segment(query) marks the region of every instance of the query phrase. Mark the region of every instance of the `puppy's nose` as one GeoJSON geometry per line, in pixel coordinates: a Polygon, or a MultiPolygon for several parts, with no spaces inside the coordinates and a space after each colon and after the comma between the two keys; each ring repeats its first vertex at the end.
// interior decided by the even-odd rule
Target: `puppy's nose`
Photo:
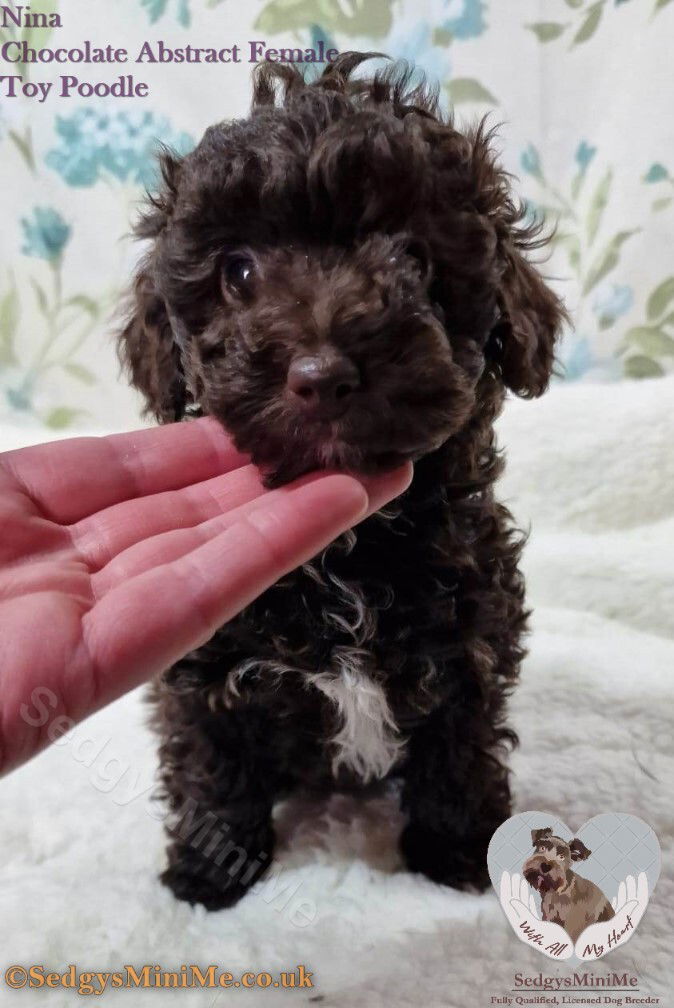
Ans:
{"type": "Polygon", "coordinates": [[[540,869],[543,874],[548,873],[551,869],[551,864],[547,862],[543,861],[540,865],[540,869]]]}
{"type": "Polygon", "coordinates": [[[337,417],[346,410],[354,393],[360,385],[360,378],[357,368],[347,357],[337,354],[320,354],[312,356],[304,356],[294,359],[289,368],[287,378],[287,387],[293,397],[305,411],[327,418],[337,417]]]}

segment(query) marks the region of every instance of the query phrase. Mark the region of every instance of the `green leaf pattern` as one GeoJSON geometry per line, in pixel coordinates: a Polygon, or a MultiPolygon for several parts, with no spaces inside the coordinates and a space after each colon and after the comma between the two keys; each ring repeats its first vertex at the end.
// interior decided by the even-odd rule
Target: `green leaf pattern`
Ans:
{"type": "Polygon", "coordinates": [[[527,26],[536,36],[540,42],[550,42],[562,35],[568,26],[568,24],[556,22],[535,22],[527,26]]]}
{"type": "MultiPolygon", "coordinates": [[[[551,174],[541,160],[539,150],[531,143],[521,153],[521,167],[538,190],[538,198],[530,202],[538,213],[556,227],[553,239],[555,254],[567,263],[564,272],[574,275],[578,284],[580,299],[575,316],[577,333],[588,325],[589,309],[596,311],[598,332],[620,331],[622,317],[629,311],[632,301],[631,288],[616,283],[613,278],[622,265],[624,248],[643,228],[637,226],[606,233],[606,215],[614,196],[617,166],[602,164],[596,157],[597,149],[583,140],[577,148],[575,160],[579,167],[570,184],[568,194],[547,179],[551,174]],[[613,303],[606,304],[606,294],[599,298],[599,291],[610,280],[613,303]],[[590,176],[588,195],[582,194],[586,176],[590,176]]],[[[651,378],[674,368],[674,276],[666,276],[650,291],[644,306],[645,322],[629,327],[619,339],[614,353],[627,378],[651,378]]],[[[657,163],[649,168],[642,178],[645,185],[668,183],[671,175],[664,165],[657,163]]]]}
{"type": "Polygon", "coordinates": [[[587,41],[594,35],[598,28],[601,21],[606,0],[597,0],[597,2],[593,3],[586,12],[581,24],[579,28],[573,37],[572,45],[577,45],[587,41]]]}
{"type": "MultiPolygon", "coordinates": [[[[560,15],[569,13],[569,7],[575,16],[576,21],[540,21],[526,25],[536,36],[541,43],[551,43],[563,37],[570,37],[570,49],[585,44],[597,34],[606,18],[607,9],[612,6],[609,0],[595,0],[589,3],[585,0],[547,0],[546,9],[552,10],[554,3],[558,6],[560,15]]],[[[673,0],[641,0],[641,6],[654,16],[673,0]]],[[[615,16],[620,17],[621,0],[615,0],[615,16]]]]}
{"type": "Polygon", "coordinates": [[[373,39],[383,38],[391,29],[393,22],[393,11],[395,0],[271,0],[264,7],[254,24],[256,30],[273,34],[281,32],[303,30],[309,23],[317,23],[333,34],[342,34],[347,36],[368,35],[373,39]]]}
{"type": "Polygon", "coordinates": [[[497,100],[491,92],[477,80],[473,78],[459,78],[457,77],[448,82],[446,89],[449,99],[452,105],[462,104],[467,102],[480,104],[497,105],[497,100]]]}
{"type": "Polygon", "coordinates": [[[674,311],[669,310],[674,306],[674,274],[663,279],[650,293],[646,302],[646,321],[627,330],[619,352],[625,355],[624,371],[627,377],[642,378],[653,377],[665,373],[667,363],[674,359],[674,311]]]}

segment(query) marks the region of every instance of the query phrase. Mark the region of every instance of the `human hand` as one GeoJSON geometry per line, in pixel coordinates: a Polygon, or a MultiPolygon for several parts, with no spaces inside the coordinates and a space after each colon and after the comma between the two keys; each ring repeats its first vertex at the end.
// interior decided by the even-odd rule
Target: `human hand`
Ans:
{"type": "Polygon", "coordinates": [[[526,944],[533,945],[550,958],[566,960],[573,955],[574,947],[567,933],[558,924],[540,919],[537,914],[532,892],[526,880],[516,873],[511,874],[505,870],[502,875],[499,896],[502,907],[517,937],[526,944]]]}
{"type": "Polygon", "coordinates": [[[161,671],[199,645],[279,578],[316,554],[336,537],[404,491],[412,479],[411,465],[375,478],[362,479],[342,474],[312,474],[275,491],[264,490],[258,470],[239,455],[218,423],[210,418],[102,438],[79,438],[0,454],[0,772],[29,758],[50,740],[45,727],[31,714],[33,693],[41,688],[49,698],[49,725],[64,717],[75,722],[161,671]]]}

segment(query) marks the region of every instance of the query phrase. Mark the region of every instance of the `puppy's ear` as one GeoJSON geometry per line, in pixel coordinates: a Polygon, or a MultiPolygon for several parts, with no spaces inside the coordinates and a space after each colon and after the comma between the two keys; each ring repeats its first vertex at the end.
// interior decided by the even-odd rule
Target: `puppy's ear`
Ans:
{"type": "Polygon", "coordinates": [[[538,829],[534,829],[531,831],[532,845],[536,845],[540,840],[552,835],[552,828],[548,827],[546,828],[538,829]]]}
{"type": "Polygon", "coordinates": [[[541,276],[513,241],[508,240],[503,253],[504,265],[497,296],[500,317],[489,338],[490,357],[498,365],[504,384],[518,395],[527,398],[539,396],[544,392],[552,375],[555,347],[566,313],[559,298],[544,282],[541,276]]]}
{"type": "Polygon", "coordinates": [[[119,336],[118,352],[121,363],[129,375],[132,385],[144,394],[146,402],[146,412],[153,414],[160,424],[180,420],[184,416],[186,404],[186,390],[179,349],[176,343],[168,317],[164,301],[158,293],[147,269],[141,268],[134,285],[130,318],[119,336]]]}
{"type": "MultiPolygon", "coordinates": [[[[187,398],[180,351],[176,343],[163,298],[156,289],[150,257],[140,267],[133,287],[128,322],[118,338],[118,355],[134,386],[145,395],[147,413],[151,413],[160,422],[172,422],[183,418],[187,398]]],[[[159,154],[160,182],[155,193],[148,197],[148,203],[135,228],[136,237],[157,240],[167,228],[175,208],[184,159],[164,147],[159,154]]]]}
{"type": "Polygon", "coordinates": [[[580,839],[576,838],[569,843],[572,861],[579,861],[586,860],[591,855],[591,851],[586,847],[580,839]]]}
{"type": "Polygon", "coordinates": [[[542,222],[527,222],[526,208],[516,199],[512,191],[512,177],[501,167],[493,145],[496,130],[488,129],[485,120],[469,135],[474,193],[474,204],[481,215],[492,223],[495,231],[498,274],[496,297],[499,316],[488,338],[486,352],[506,386],[519,395],[527,398],[536,397],[545,391],[553,371],[555,345],[567,315],[559,298],[545,283],[537,270],[526,256],[545,248],[550,238],[542,233],[542,222]]]}

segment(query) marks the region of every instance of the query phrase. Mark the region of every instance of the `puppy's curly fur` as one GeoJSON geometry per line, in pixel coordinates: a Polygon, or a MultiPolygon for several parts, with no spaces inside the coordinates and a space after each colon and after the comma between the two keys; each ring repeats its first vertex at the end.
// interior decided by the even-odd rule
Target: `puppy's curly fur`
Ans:
{"type": "Polygon", "coordinates": [[[163,185],[139,225],[138,234],[153,241],[136,279],[132,315],[120,338],[121,356],[152,412],[162,423],[205,412],[219,418],[274,486],[320,466],[372,473],[414,458],[415,480],[404,496],[265,593],[203,647],[166,672],[153,686],[164,792],[169,804],[169,864],[162,878],[179,897],[214,908],[232,904],[269,864],[273,847],[272,806],[296,787],[345,787],[398,777],[407,821],[400,843],[409,868],[450,886],[486,886],[486,848],[492,832],[510,813],[508,773],[501,759],[516,737],[504,722],[505,700],[518,675],[526,617],[518,560],[521,543],[506,509],[494,499],[493,485],[502,468],[492,429],[508,388],[526,398],[540,395],[549,381],[563,308],[526,257],[545,242],[525,218],[492,151],[492,134],[481,125],[464,135],[438,113],[436,96],[423,86],[411,87],[409,70],[394,64],[366,79],[353,73],[370,54],[346,53],[311,84],[289,66],[257,68],[251,117],[212,127],[187,157],[162,156],[163,185]],[[328,353],[349,361],[359,376],[347,407],[328,417],[312,415],[288,389],[288,370],[297,358],[328,353]]]}

